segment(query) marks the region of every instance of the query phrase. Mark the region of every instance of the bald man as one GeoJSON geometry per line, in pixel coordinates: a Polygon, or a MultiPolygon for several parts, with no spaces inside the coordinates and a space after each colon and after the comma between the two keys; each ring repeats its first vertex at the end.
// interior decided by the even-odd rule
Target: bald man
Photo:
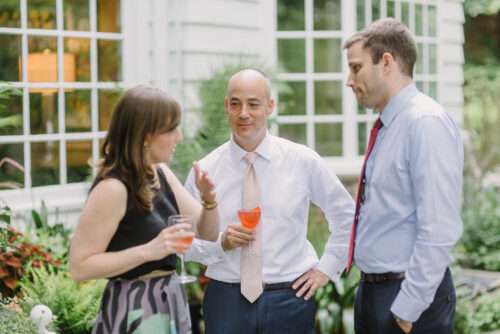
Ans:
{"type": "MultiPolygon", "coordinates": [[[[216,243],[196,240],[188,255],[189,259],[209,265],[206,274],[211,279],[205,294],[203,309],[207,334],[243,334],[272,333],[303,334],[314,333],[314,321],[316,308],[313,297],[316,290],[337,278],[344,268],[347,256],[347,247],[354,210],[353,200],[334,173],[317,153],[307,147],[269,134],[267,127],[267,120],[274,110],[275,102],[272,97],[270,81],[263,73],[253,69],[245,69],[235,74],[230,78],[224,103],[224,107],[232,134],[230,140],[213,151],[199,162],[202,169],[208,171],[217,186],[218,204],[222,231],[216,243]],[[312,245],[306,238],[310,202],[321,208],[333,233],[329,237],[323,256],[319,259],[312,245]],[[260,223],[254,231],[243,227],[238,218],[238,209],[260,207],[260,223]]],[[[186,182],[186,187],[194,196],[198,196],[194,181],[194,174],[192,170],[186,182]]],[[[204,204],[213,208],[214,203],[204,204]]]]}

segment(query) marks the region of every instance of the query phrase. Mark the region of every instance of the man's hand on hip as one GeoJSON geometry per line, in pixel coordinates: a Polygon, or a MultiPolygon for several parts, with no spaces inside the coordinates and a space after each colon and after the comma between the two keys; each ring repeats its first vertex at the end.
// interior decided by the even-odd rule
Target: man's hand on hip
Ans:
{"type": "Polygon", "coordinates": [[[330,280],[328,276],[322,272],[317,269],[311,269],[305,273],[301,276],[293,283],[292,288],[299,291],[295,295],[300,298],[304,295],[304,299],[308,300],[315,295],[314,294],[318,288],[325,286],[330,280]]]}
{"type": "Polygon", "coordinates": [[[230,224],[223,233],[221,238],[222,248],[226,251],[232,250],[236,248],[245,246],[249,245],[249,242],[255,240],[255,232],[244,227],[238,224],[230,224]]]}

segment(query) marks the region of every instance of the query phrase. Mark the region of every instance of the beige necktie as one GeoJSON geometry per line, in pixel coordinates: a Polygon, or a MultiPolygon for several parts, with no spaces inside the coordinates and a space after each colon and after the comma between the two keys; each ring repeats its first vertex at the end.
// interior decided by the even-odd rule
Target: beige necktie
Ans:
{"type": "MultiPolygon", "coordinates": [[[[263,293],[262,276],[262,262],[261,245],[262,225],[260,221],[256,228],[256,238],[253,244],[254,251],[250,252],[248,247],[243,247],[241,251],[240,263],[241,283],[241,293],[251,304],[263,293]]],[[[242,201],[244,209],[249,210],[259,206],[259,199],[260,195],[255,170],[253,165],[257,156],[255,152],[248,152],[244,158],[248,164],[245,175],[243,187],[243,194],[242,201]]]]}

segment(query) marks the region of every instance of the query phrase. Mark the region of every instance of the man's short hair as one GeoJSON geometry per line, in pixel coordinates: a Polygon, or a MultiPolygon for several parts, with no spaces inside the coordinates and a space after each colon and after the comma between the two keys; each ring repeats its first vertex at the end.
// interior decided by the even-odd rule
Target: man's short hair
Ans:
{"type": "Polygon", "coordinates": [[[384,53],[387,52],[391,54],[399,65],[401,72],[413,78],[413,70],[417,56],[417,50],[415,42],[408,28],[397,20],[392,18],[386,18],[374,22],[369,25],[363,30],[358,32],[348,39],[344,44],[344,49],[348,49],[354,44],[358,42],[363,42],[362,47],[369,50],[373,63],[376,64],[380,61],[384,53]]]}

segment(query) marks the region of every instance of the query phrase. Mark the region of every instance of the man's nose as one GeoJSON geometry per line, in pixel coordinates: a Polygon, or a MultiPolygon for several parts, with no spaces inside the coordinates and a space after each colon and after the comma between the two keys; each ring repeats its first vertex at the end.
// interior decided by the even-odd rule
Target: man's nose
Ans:
{"type": "Polygon", "coordinates": [[[352,77],[352,75],[353,74],[349,73],[346,83],[346,86],[351,87],[353,87],[354,83],[354,81],[352,77]]]}

